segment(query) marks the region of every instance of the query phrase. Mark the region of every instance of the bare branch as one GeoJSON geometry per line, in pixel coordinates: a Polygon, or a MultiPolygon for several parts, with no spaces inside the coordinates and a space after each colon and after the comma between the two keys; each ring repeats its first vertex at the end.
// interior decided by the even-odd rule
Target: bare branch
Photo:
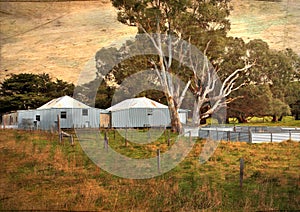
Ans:
{"type": "Polygon", "coordinates": [[[183,100],[189,87],[191,83],[191,80],[189,80],[181,94],[181,95],[178,102],[178,108],[180,108],[183,100]]]}

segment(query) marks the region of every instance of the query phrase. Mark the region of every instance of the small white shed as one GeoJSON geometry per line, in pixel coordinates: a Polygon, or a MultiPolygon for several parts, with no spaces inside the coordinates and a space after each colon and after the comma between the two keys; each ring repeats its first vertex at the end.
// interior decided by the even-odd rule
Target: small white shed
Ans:
{"type": "Polygon", "coordinates": [[[100,109],[93,108],[68,96],[64,96],[59,98],[51,100],[51,101],[36,109],[35,120],[37,122],[38,128],[47,130],[57,126],[57,122],[58,116],[60,120],[60,124],[61,128],[98,128],[100,125],[100,109]]]}
{"type": "Polygon", "coordinates": [[[100,125],[100,113],[101,109],[93,108],[71,97],[67,96],[63,96],[52,100],[40,107],[34,110],[20,110],[12,114],[8,114],[3,117],[7,120],[13,120],[9,121],[20,129],[33,128],[45,130],[48,130],[57,128],[57,119],[60,118],[60,128],[98,128],[100,125]]]}
{"type": "MultiPolygon", "coordinates": [[[[131,128],[150,127],[170,126],[170,115],[169,111],[168,106],[162,104],[148,98],[144,97],[134,98],[125,100],[107,109],[111,114],[111,126],[115,128],[123,128],[127,127],[131,128]]],[[[187,115],[187,110],[179,110],[179,116],[182,123],[186,123],[187,115]]]]}

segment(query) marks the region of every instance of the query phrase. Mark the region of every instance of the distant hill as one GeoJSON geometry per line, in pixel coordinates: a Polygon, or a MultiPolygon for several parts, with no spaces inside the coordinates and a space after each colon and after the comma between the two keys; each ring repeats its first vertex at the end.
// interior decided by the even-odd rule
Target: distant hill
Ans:
{"type": "MultiPolygon", "coordinates": [[[[51,77],[65,80],[76,84],[80,73],[90,60],[89,67],[93,68],[93,58],[96,51],[105,46],[117,40],[136,33],[136,29],[123,25],[116,20],[116,11],[111,5],[109,0],[103,0],[99,1],[68,1],[24,2],[20,1],[16,2],[0,2],[0,21],[1,25],[0,32],[1,45],[0,80],[8,76],[9,74],[25,72],[30,73],[49,73],[51,77]]],[[[285,0],[273,2],[267,1],[241,0],[232,0],[232,5],[234,9],[230,18],[232,25],[232,29],[230,35],[240,37],[248,41],[249,39],[260,38],[268,42],[272,48],[279,49],[290,47],[300,54],[300,43],[299,39],[300,35],[300,0],[285,0]]]]}
{"type": "Polygon", "coordinates": [[[298,0],[231,0],[234,9],[231,14],[230,20],[231,22],[231,30],[230,35],[234,36],[241,37],[246,41],[253,39],[261,39],[267,41],[272,49],[279,49],[291,48],[300,55],[300,1],[298,0]]]}

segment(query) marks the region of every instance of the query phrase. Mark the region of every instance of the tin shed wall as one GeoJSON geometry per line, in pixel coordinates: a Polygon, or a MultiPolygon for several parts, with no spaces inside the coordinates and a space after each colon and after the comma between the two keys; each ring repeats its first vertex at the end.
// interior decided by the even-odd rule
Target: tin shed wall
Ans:
{"type": "Polygon", "coordinates": [[[170,124],[170,119],[169,110],[167,109],[159,109],[153,108],[155,109],[143,108],[132,108],[128,109],[115,111],[112,111],[111,114],[112,127],[118,128],[122,128],[126,127],[131,128],[137,127],[158,126],[169,126],[170,124]]]}
{"type": "Polygon", "coordinates": [[[92,128],[98,128],[100,124],[100,109],[93,108],[83,109],[87,111],[87,115],[83,115],[83,110],[82,108],[53,108],[51,109],[36,110],[40,113],[41,124],[40,122],[41,129],[48,130],[52,128],[57,128],[57,118],[59,115],[60,123],[60,127],[63,128],[83,128],[87,127],[92,128]],[[63,111],[64,112],[66,116],[64,119],[61,115],[63,111]]]}
{"type": "Polygon", "coordinates": [[[179,114],[180,123],[181,122],[182,124],[186,124],[187,123],[187,119],[188,113],[187,111],[179,111],[178,115],[179,114]]]}
{"type": "Polygon", "coordinates": [[[35,115],[35,110],[21,110],[19,111],[18,112],[18,128],[23,129],[29,128],[33,128],[34,127],[35,115]]]}
{"type": "Polygon", "coordinates": [[[154,127],[165,126],[170,126],[170,122],[171,122],[169,110],[168,108],[161,109],[157,108],[156,108],[154,109],[153,110],[152,115],[148,115],[150,123],[150,126],[154,127]]]}
{"type": "Polygon", "coordinates": [[[2,116],[2,123],[4,127],[13,127],[13,128],[17,126],[18,126],[18,112],[11,112],[13,113],[5,114],[2,116]]]}

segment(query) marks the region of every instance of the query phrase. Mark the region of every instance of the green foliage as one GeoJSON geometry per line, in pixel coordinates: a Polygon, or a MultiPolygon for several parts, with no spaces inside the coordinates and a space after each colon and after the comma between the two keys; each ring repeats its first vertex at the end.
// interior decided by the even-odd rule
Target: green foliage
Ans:
{"type": "Polygon", "coordinates": [[[283,115],[287,115],[291,113],[297,114],[297,101],[300,101],[299,62],[299,57],[291,49],[287,49],[284,51],[277,51],[269,49],[269,47],[267,43],[261,40],[253,40],[246,44],[247,54],[250,60],[255,61],[255,66],[246,75],[242,77],[246,81],[248,85],[231,95],[232,98],[241,97],[237,100],[229,104],[228,117],[237,117],[242,121],[247,117],[271,115],[274,116],[274,121],[277,121],[277,118],[283,115]]]}
{"type": "MultiPolygon", "coordinates": [[[[130,26],[134,26],[139,27],[139,33],[157,33],[174,35],[190,42],[203,52],[206,48],[206,54],[211,63],[216,69],[221,80],[225,79],[236,70],[245,66],[245,61],[251,62],[255,61],[255,65],[246,73],[239,76],[235,83],[238,84],[246,83],[244,89],[231,94],[230,98],[234,100],[230,105],[229,117],[235,116],[242,120],[246,120],[248,116],[259,116],[271,115],[275,117],[292,113],[299,118],[299,109],[300,95],[296,92],[299,84],[300,74],[300,57],[291,49],[287,49],[283,51],[271,50],[265,41],[258,39],[252,40],[246,44],[242,39],[226,36],[230,28],[230,23],[228,18],[231,9],[229,4],[229,0],[216,0],[210,1],[198,0],[194,1],[188,0],[182,1],[174,0],[170,1],[164,0],[160,1],[150,0],[112,0],[113,6],[118,9],[118,17],[119,21],[130,26]]],[[[150,60],[157,61],[157,57],[149,56],[138,56],[140,57],[131,58],[119,65],[111,72],[115,77],[117,85],[128,76],[139,71],[151,68],[149,65],[150,60]]],[[[193,78],[188,69],[173,61],[171,69],[172,72],[182,77],[183,81],[193,78]]],[[[191,89],[192,93],[197,93],[193,89],[196,82],[191,82],[191,89]]]]}
{"type": "Polygon", "coordinates": [[[52,81],[51,77],[47,74],[41,74],[37,75],[33,74],[14,74],[9,78],[5,79],[0,85],[0,113],[4,113],[9,111],[25,109],[33,109],[38,107],[50,100],[64,95],[73,95],[74,85],[60,80],[52,81]]]}
{"type": "Polygon", "coordinates": [[[252,85],[254,84],[242,88],[233,94],[241,97],[241,101],[235,101],[229,104],[228,117],[237,117],[241,122],[246,121],[246,117],[262,117],[270,115],[271,116],[273,115],[278,116],[289,115],[291,112],[288,104],[284,102],[277,98],[275,98],[271,90],[270,86],[266,85],[252,85]]]}

